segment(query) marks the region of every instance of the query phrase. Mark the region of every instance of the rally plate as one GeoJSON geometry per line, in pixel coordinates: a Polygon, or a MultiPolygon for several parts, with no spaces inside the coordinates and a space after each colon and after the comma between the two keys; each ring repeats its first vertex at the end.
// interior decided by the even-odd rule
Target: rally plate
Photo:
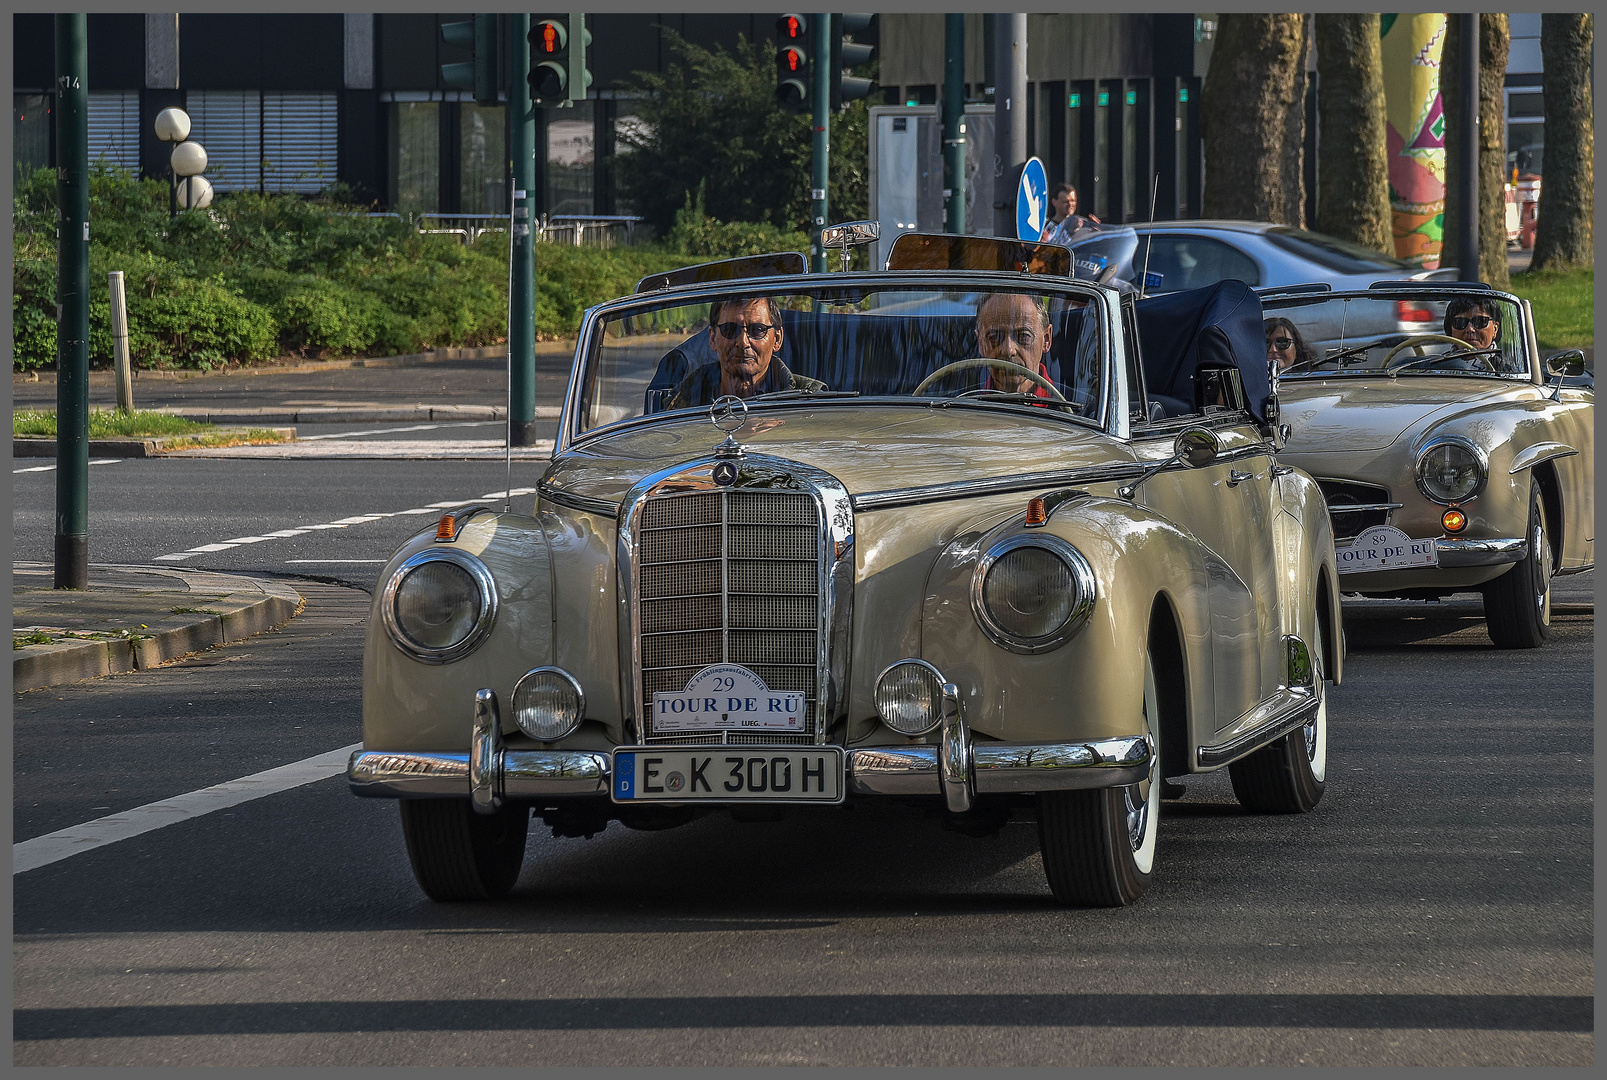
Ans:
{"type": "Polygon", "coordinates": [[[680,747],[667,746],[623,747],[613,751],[611,797],[615,803],[666,802],[699,802],[838,803],[844,799],[844,756],[840,746],[787,747],[703,745],[680,747]]]}
{"type": "Polygon", "coordinates": [[[1437,545],[1434,539],[1413,539],[1399,529],[1384,524],[1368,528],[1358,535],[1350,546],[1335,549],[1340,574],[1393,569],[1437,566],[1437,545]]]}

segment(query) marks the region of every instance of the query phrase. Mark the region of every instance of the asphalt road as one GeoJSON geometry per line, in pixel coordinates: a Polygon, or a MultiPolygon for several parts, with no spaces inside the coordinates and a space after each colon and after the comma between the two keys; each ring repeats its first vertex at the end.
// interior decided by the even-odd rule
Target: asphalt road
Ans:
{"type": "MultiPolygon", "coordinates": [[[[412,882],[394,804],[353,798],[335,776],[64,859],[14,877],[14,1062],[19,1065],[619,1064],[1377,1064],[1586,1065],[1593,1060],[1593,619],[1562,615],[1546,649],[1496,653],[1466,607],[1413,605],[1414,618],[1347,617],[1347,681],[1331,695],[1330,782],[1322,805],[1305,817],[1258,817],[1239,810],[1224,773],[1192,780],[1182,801],[1163,804],[1156,885],[1135,907],[1112,912],[1058,909],[1043,880],[1032,823],[1016,821],[991,840],[957,836],[908,808],[829,810],[758,824],[714,813],[673,831],[638,834],[616,824],[592,840],[554,839],[536,822],[521,883],[505,902],[436,906],[412,882]]],[[[359,740],[361,632],[376,564],[396,543],[430,517],[399,515],[206,553],[182,564],[238,572],[307,573],[307,610],[285,629],[169,667],[16,696],[14,703],[15,842],[343,747],[359,740]]],[[[137,563],[205,542],[479,496],[506,486],[499,463],[155,460],[92,467],[92,560],[137,563]]],[[[53,474],[14,475],[16,558],[49,560],[53,474]]],[[[514,486],[533,486],[541,463],[515,463],[514,486]]]]}

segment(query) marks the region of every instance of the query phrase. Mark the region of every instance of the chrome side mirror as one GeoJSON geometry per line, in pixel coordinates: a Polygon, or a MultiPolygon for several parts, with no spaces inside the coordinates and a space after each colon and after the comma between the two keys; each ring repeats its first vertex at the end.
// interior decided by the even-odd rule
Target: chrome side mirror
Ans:
{"type": "Polygon", "coordinates": [[[1175,439],[1173,461],[1179,461],[1189,468],[1199,468],[1212,464],[1221,452],[1221,442],[1212,430],[1205,428],[1191,428],[1180,433],[1175,439]]]}
{"type": "Polygon", "coordinates": [[[1586,369],[1584,353],[1580,350],[1576,349],[1559,353],[1546,360],[1546,369],[1549,375],[1560,378],[1575,377],[1583,374],[1586,369]]]}
{"type": "Polygon", "coordinates": [[[1166,468],[1179,463],[1190,469],[1207,466],[1215,462],[1221,451],[1221,444],[1216,434],[1208,428],[1191,428],[1179,433],[1175,439],[1173,455],[1148,469],[1131,483],[1117,488],[1116,495],[1129,501],[1134,501],[1138,486],[1166,468]]]}

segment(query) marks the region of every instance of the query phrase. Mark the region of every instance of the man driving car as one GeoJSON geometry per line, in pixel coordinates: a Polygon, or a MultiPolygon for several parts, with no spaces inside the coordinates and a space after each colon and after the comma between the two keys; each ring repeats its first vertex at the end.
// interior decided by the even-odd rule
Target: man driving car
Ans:
{"type": "Polygon", "coordinates": [[[790,390],[812,392],[824,390],[826,383],[792,373],[777,356],[784,340],[779,307],[772,298],[758,297],[749,299],[717,300],[710,306],[708,340],[717,362],[693,369],[675,388],[668,407],[672,409],[711,404],[717,397],[730,395],[746,399],[762,394],[790,390]]]}
{"type": "Polygon", "coordinates": [[[988,368],[982,385],[983,389],[1029,394],[1045,398],[1054,397],[1048,389],[1019,369],[1024,368],[1049,380],[1047,361],[1053,334],[1047,309],[1042,302],[1029,295],[1016,293],[993,293],[985,298],[977,310],[976,331],[979,353],[983,358],[1009,361],[1017,368],[988,368]]]}

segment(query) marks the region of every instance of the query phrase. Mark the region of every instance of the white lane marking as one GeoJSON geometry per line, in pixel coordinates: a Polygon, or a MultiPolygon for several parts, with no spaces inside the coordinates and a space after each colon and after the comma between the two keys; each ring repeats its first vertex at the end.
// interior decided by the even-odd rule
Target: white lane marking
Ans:
{"type": "Polygon", "coordinates": [[[321,755],[79,824],[13,845],[13,876],[95,849],[203,815],[344,773],[351,753],[363,747],[360,742],[321,755]]]}
{"type": "Polygon", "coordinates": [[[383,564],[389,560],[383,559],[287,559],[285,564],[383,564]]]}
{"type": "MultiPolygon", "coordinates": [[[[344,528],[396,516],[430,514],[464,505],[467,500],[458,499],[395,512],[378,512],[344,518],[331,522],[308,525],[266,533],[260,536],[249,536],[193,547],[184,551],[155,556],[154,561],[178,562],[187,560],[199,554],[211,553],[246,544],[263,542],[270,539],[291,537],[315,531],[344,528]]],[[[535,494],[536,488],[515,488],[510,492],[497,491],[480,496],[482,500],[535,494]]]]}
{"type": "MultiPolygon", "coordinates": [[[[12,470],[15,474],[49,471],[53,471],[58,467],[54,464],[38,466],[12,470]]],[[[90,459],[88,465],[100,465],[118,463],[124,459],[90,459]]]]}
{"type": "Polygon", "coordinates": [[[505,425],[506,421],[498,420],[486,421],[425,424],[391,428],[303,436],[299,436],[298,441],[306,442],[322,440],[347,439],[372,435],[451,428],[497,425],[505,425]]]}

